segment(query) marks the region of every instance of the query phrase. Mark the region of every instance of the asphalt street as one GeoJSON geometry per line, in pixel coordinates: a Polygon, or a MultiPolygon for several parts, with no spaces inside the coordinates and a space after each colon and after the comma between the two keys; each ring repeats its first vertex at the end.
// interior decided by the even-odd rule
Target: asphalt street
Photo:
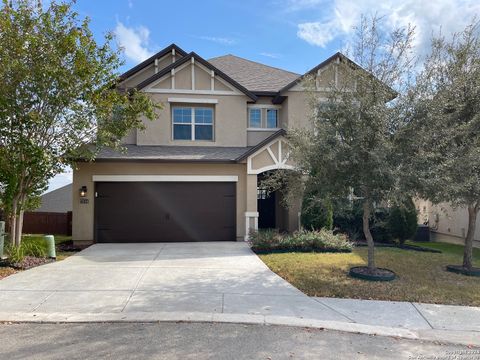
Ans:
{"type": "Polygon", "coordinates": [[[78,323],[72,324],[8,323],[0,325],[0,359],[154,359],[264,359],[268,360],[285,359],[475,359],[480,358],[480,349],[466,346],[444,344],[385,337],[294,327],[211,323],[183,323],[78,323]]]}

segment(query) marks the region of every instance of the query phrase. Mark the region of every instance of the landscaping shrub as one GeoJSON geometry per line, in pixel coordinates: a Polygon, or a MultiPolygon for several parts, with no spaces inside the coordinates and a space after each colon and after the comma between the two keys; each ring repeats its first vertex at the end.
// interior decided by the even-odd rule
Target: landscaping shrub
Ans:
{"type": "Polygon", "coordinates": [[[333,226],[333,207],[331,202],[327,200],[322,200],[317,197],[314,193],[309,193],[304,196],[302,203],[301,220],[302,225],[305,229],[312,230],[319,230],[323,228],[331,230],[333,226]]]}
{"type": "MultiPolygon", "coordinates": [[[[365,240],[363,232],[363,214],[362,203],[355,201],[352,203],[337,203],[334,207],[334,228],[339,232],[346,233],[351,241],[365,240]]],[[[373,212],[370,221],[370,229],[375,242],[392,243],[393,239],[388,228],[387,220],[388,220],[389,209],[385,208],[376,208],[373,212]]]]}
{"type": "Polygon", "coordinates": [[[21,263],[24,258],[28,256],[33,257],[42,258],[46,258],[47,254],[46,244],[42,241],[38,239],[32,240],[23,240],[20,246],[14,246],[10,243],[7,244],[5,248],[6,255],[8,256],[8,261],[11,263],[21,263]]]}
{"type": "Polygon", "coordinates": [[[349,252],[353,250],[353,245],[344,234],[335,234],[329,230],[323,229],[316,231],[308,231],[306,230],[298,231],[292,234],[281,234],[273,230],[261,230],[250,235],[250,244],[255,251],[307,251],[330,252],[349,252]]]}
{"type": "Polygon", "coordinates": [[[412,199],[408,199],[402,204],[393,207],[390,212],[388,218],[388,228],[390,233],[393,238],[397,240],[402,244],[408,239],[412,238],[415,234],[418,226],[417,216],[417,212],[415,206],[412,199]]]}
{"type": "Polygon", "coordinates": [[[282,239],[282,235],[275,229],[264,229],[256,231],[251,231],[249,235],[249,241],[252,247],[258,249],[269,249],[277,247],[281,243],[282,239]]]}
{"type": "Polygon", "coordinates": [[[394,239],[390,231],[388,223],[389,216],[390,212],[390,208],[377,208],[374,212],[373,218],[370,219],[371,227],[371,232],[375,242],[382,243],[394,243],[394,239]]]}

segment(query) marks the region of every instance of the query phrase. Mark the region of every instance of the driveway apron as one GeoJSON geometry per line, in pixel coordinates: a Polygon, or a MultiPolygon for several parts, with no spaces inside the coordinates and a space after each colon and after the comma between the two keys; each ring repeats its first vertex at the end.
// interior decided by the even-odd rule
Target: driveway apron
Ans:
{"type": "Polygon", "coordinates": [[[67,259],[12,275],[0,282],[0,312],[35,313],[41,314],[58,313],[80,314],[119,313],[189,312],[289,316],[322,320],[351,321],[348,317],[309,297],[269,270],[266,266],[250,249],[247,244],[238,242],[205,242],[201,243],[96,244],[67,259]]]}

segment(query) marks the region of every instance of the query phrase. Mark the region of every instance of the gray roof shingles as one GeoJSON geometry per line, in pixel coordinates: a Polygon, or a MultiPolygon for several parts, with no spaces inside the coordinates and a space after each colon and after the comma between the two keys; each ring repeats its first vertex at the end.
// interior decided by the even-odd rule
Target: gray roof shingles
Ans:
{"type": "Polygon", "coordinates": [[[96,161],[123,161],[127,160],[138,161],[179,161],[229,162],[233,162],[251,148],[247,147],[225,147],[203,146],[151,146],[123,145],[124,150],[116,150],[109,148],[102,149],[95,157],[96,161]]]}
{"type": "Polygon", "coordinates": [[[37,209],[33,212],[51,212],[62,213],[72,211],[72,183],[62,187],[44,194],[41,197],[41,206],[37,209]]]}
{"type": "Polygon", "coordinates": [[[237,82],[252,92],[276,92],[300,77],[300,75],[292,72],[269,66],[229,54],[223,56],[212,58],[207,61],[237,82]]]}

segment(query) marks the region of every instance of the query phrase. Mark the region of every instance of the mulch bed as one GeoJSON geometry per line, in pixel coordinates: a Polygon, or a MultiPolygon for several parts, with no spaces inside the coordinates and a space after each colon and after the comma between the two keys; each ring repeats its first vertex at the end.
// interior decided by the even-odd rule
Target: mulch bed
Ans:
{"type": "Polygon", "coordinates": [[[3,261],[3,262],[0,266],[14,268],[12,269],[21,270],[25,270],[38,266],[49,263],[54,262],[55,260],[47,258],[40,258],[28,256],[26,256],[21,262],[13,263],[11,263],[7,261],[3,261]]]}
{"type": "Polygon", "coordinates": [[[472,267],[472,269],[469,269],[465,268],[461,265],[447,265],[446,268],[447,271],[459,274],[470,276],[480,277],[480,268],[476,267],[472,267]]]}
{"type": "Polygon", "coordinates": [[[283,253],[297,252],[300,253],[350,253],[353,251],[349,250],[329,249],[310,249],[300,248],[278,249],[260,249],[253,247],[252,246],[251,250],[260,255],[270,254],[283,253]]]}
{"type": "MultiPolygon", "coordinates": [[[[397,248],[405,250],[409,250],[422,252],[437,253],[442,253],[442,251],[441,250],[424,247],[416,245],[411,245],[403,244],[401,245],[385,243],[375,243],[375,247],[380,247],[397,248]]],[[[366,242],[362,241],[357,241],[356,243],[355,241],[355,246],[360,247],[364,247],[369,245],[366,242]]]]}
{"type": "Polygon", "coordinates": [[[19,271],[15,269],[10,267],[0,267],[0,280],[6,277],[14,274],[18,272],[19,271]]]}
{"type": "Polygon", "coordinates": [[[57,251],[66,252],[78,252],[83,250],[89,246],[91,245],[82,245],[84,246],[74,245],[74,244],[72,240],[71,240],[60,243],[56,247],[57,251]]]}
{"type": "Polygon", "coordinates": [[[395,273],[390,270],[382,268],[377,268],[371,269],[366,266],[358,266],[356,267],[352,267],[349,272],[349,275],[355,278],[372,281],[390,281],[395,279],[395,273]]]}

